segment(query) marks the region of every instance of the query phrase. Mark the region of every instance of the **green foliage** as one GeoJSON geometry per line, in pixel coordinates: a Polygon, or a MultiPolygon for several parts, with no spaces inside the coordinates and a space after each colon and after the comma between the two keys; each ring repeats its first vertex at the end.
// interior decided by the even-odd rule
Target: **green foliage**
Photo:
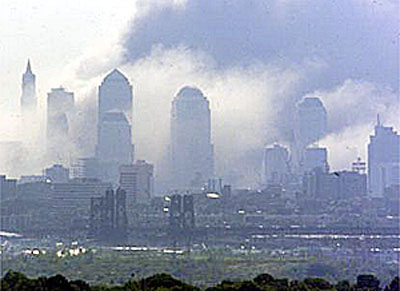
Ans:
{"type": "MultiPolygon", "coordinates": [[[[104,284],[91,286],[86,282],[82,280],[70,280],[59,274],[49,277],[40,277],[36,279],[30,279],[25,274],[13,271],[8,271],[0,281],[0,290],[5,291],[93,291],[193,291],[200,291],[201,289],[181,281],[165,273],[153,275],[136,281],[133,274],[130,280],[121,285],[112,285],[104,284]]],[[[291,281],[285,278],[281,279],[276,279],[272,275],[264,273],[255,277],[252,281],[247,280],[237,281],[223,281],[217,284],[213,287],[209,287],[204,291],[308,291],[321,290],[344,291],[359,291],[357,290],[376,291],[381,290],[379,286],[379,281],[374,275],[358,275],[356,284],[352,284],[346,280],[340,281],[335,285],[321,278],[307,278],[302,281],[295,280],[291,281]]],[[[399,278],[397,275],[384,289],[384,291],[399,291],[399,278]]]]}

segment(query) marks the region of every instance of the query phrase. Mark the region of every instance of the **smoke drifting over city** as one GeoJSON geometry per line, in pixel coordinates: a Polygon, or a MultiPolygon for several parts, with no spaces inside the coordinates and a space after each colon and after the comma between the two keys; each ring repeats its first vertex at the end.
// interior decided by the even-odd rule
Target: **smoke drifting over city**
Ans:
{"type": "Polygon", "coordinates": [[[398,291],[400,264],[400,195],[399,2],[395,0],[97,0],[20,1],[3,0],[0,11],[0,203],[0,289],[13,290],[39,288],[51,290],[108,290],[113,288],[131,290],[354,290],[398,291]],[[23,272],[38,279],[29,279],[16,272],[23,272]]]}
{"type": "Polygon", "coordinates": [[[240,183],[256,185],[259,174],[263,147],[274,142],[291,143],[295,104],[306,95],[320,97],[328,111],[328,135],[321,143],[326,146],[333,145],[340,154],[328,155],[333,168],[346,168],[357,155],[365,156],[365,144],[377,112],[381,113],[386,123],[398,126],[398,59],[397,54],[398,40],[395,29],[397,1],[385,1],[385,5],[377,1],[349,1],[339,4],[335,2],[320,2],[304,7],[309,1],[260,1],[210,2],[192,1],[137,2],[140,11],[120,38],[120,42],[99,55],[89,55],[76,60],[68,70],[72,74],[62,80],[68,89],[75,92],[77,102],[82,108],[74,121],[77,134],[74,139],[83,141],[76,151],[78,156],[93,153],[96,140],[95,131],[96,93],[99,82],[112,68],[119,66],[132,82],[134,93],[133,135],[137,157],[149,160],[161,167],[169,142],[169,124],[170,102],[180,88],[186,85],[197,85],[210,100],[212,116],[212,136],[215,146],[217,175],[225,176],[231,175],[244,178],[240,183]],[[237,171],[234,166],[239,163],[244,167],[237,171]],[[353,150],[349,153],[347,144],[352,144],[353,150]],[[372,24],[379,21],[379,26],[372,24]]]}

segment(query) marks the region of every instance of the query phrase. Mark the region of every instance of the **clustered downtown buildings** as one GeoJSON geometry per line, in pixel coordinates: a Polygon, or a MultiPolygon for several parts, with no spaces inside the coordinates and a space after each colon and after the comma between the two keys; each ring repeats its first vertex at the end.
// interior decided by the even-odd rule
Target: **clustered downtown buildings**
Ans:
{"type": "MultiPolygon", "coordinates": [[[[133,214],[132,210],[136,205],[147,204],[162,208],[154,198],[154,166],[136,156],[132,136],[135,126],[133,122],[133,89],[127,77],[116,69],[106,76],[98,88],[97,113],[97,140],[94,152],[90,156],[77,157],[73,150],[80,142],[71,138],[71,132],[76,129],[74,123],[77,113],[74,94],[62,87],[51,89],[47,96],[46,157],[54,165],[44,170],[44,175],[23,176],[17,181],[0,175],[0,194],[2,199],[14,197],[18,181],[20,193],[38,193],[38,199],[44,199],[59,216],[70,219],[70,225],[78,229],[86,223],[80,220],[91,209],[90,222],[92,235],[103,233],[105,228],[122,237],[127,235],[118,230],[125,229],[133,214]]],[[[353,165],[351,170],[331,172],[328,163],[328,149],[320,146],[319,141],[328,134],[328,114],[321,100],[315,97],[306,97],[297,103],[291,137],[285,144],[276,143],[264,148],[264,157],[260,164],[262,182],[258,191],[266,191],[268,197],[280,197],[285,193],[290,193],[308,203],[309,208],[319,209],[314,203],[321,199],[338,199],[368,197],[398,197],[400,181],[400,137],[392,128],[382,125],[378,117],[374,135],[370,136],[367,165],[359,159],[353,165]]],[[[182,225],[194,225],[194,201],[191,193],[206,193],[211,200],[224,193],[224,199],[231,199],[231,186],[222,184],[222,179],[215,179],[214,145],[211,137],[212,126],[210,104],[203,92],[195,87],[183,86],[171,101],[170,124],[170,139],[168,149],[168,165],[162,175],[166,186],[158,191],[157,195],[171,195],[173,202],[171,206],[170,219],[171,226],[178,232],[182,225]]],[[[21,105],[21,118],[24,128],[33,135],[37,114],[36,79],[29,62],[23,75],[21,105]]]]}

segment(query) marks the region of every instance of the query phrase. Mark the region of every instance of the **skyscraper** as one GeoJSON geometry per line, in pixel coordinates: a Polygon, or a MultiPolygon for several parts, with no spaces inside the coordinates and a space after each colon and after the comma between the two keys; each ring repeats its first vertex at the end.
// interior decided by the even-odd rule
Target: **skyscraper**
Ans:
{"type": "Polygon", "coordinates": [[[304,155],[307,147],[318,142],[322,138],[327,134],[327,113],[323,104],[319,98],[315,97],[306,97],[296,105],[295,125],[294,130],[295,134],[294,143],[291,148],[292,161],[295,173],[302,175],[302,167],[301,163],[305,159],[304,155]]]}
{"type": "Polygon", "coordinates": [[[134,157],[134,149],[132,143],[132,87],[126,77],[119,71],[115,69],[105,77],[102,83],[99,87],[98,126],[98,137],[96,151],[96,157],[99,163],[100,173],[100,179],[114,183],[118,183],[118,170],[121,165],[127,165],[132,164],[134,157]]]}
{"type": "Polygon", "coordinates": [[[67,92],[64,88],[60,87],[61,88],[53,88],[49,94],[48,92],[47,105],[47,144],[48,154],[52,162],[63,164],[69,164],[71,158],[72,144],[70,137],[70,131],[71,123],[74,117],[75,107],[74,94],[71,92],[67,92]]]}
{"type": "Polygon", "coordinates": [[[323,104],[319,98],[315,97],[307,97],[297,104],[296,125],[297,125],[296,132],[296,141],[301,147],[305,147],[311,144],[316,142],[325,136],[327,131],[327,113],[325,108],[323,104]]]}
{"type": "Polygon", "coordinates": [[[105,77],[103,81],[99,87],[99,105],[98,109],[99,117],[99,122],[102,118],[102,115],[106,113],[111,111],[116,112],[123,112],[126,116],[130,124],[132,124],[132,101],[133,103],[132,87],[127,79],[119,70],[115,69],[105,77]]]}
{"type": "Polygon", "coordinates": [[[22,83],[21,107],[22,116],[24,117],[24,115],[29,114],[32,112],[36,110],[36,102],[37,104],[36,95],[36,76],[32,73],[30,61],[29,59],[28,61],[25,73],[23,74],[22,83]]]}
{"type": "Polygon", "coordinates": [[[214,169],[213,146],[211,142],[211,122],[209,102],[203,94],[198,88],[186,86],[182,88],[172,102],[171,121],[171,146],[172,186],[175,188],[198,187],[214,174],[214,169]]]}
{"type": "Polygon", "coordinates": [[[97,155],[99,162],[101,179],[108,182],[116,183],[118,179],[118,170],[121,165],[132,164],[133,160],[133,147],[131,141],[131,127],[124,113],[120,112],[107,112],[102,115],[100,122],[97,149],[97,155]]]}
{"type": "Polygon", "coordinates": [[[370,142],[368,145],[368,183],[369,193],[373,196],[382,197],[382,196],[386,187],[400,184],[400,136],[393,129],[393,127],[386,127],[381,124],[378,116],[377,124],[375,127],[374,135],[370,135],[370,142]]]}

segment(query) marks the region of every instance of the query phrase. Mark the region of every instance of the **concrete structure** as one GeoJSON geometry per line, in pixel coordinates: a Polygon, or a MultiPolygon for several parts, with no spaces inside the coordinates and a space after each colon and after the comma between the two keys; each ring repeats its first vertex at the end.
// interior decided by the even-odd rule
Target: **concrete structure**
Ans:
{"type": "Polygon", "coordinates": [[[289,153],[287,149],[283,146],[275,143],[272,147],[267,147],[265,150],[263,164],[263,184],[267,185],[272,184],[282,184],[286,181],[289,174],[289,153]]]}
{"type": "Polygon", "coordinates": [[[370,135],[370,142],[368,145],[368,190],[370,195],[377,197],[383,197],[384,189],[393,185],[400,185],[400,137],[392,127],[386,127],[381,124],[378,116],[377,124],[375,127],[374,135],[370,135]]]}
{"type": "Polygon", "coordinates": [[[53,183],[67,183],[69,180],[70,176],[70,172],[68,168],[66,168],[59,164],[56,164],[44,170],[44,175],[53,183]]]}
{"type": "Polygon", "coordinates": [[[60,87],[61,88],[53,88],[49,94],[48,92],[47,105],[47,146],[49,159],[54,162],[69,165],[71,159],[72,145],[70,134],[71,123],[74,117],[75,107],[74,94],[71,92],[67,92],[64,88],[60,87]]]}
{"type": "Polygon", "coordinates": [[[135,164],[131,165],[126,165],[120,166],[119,171],[119,183],[120,187],[126,191],[127,196],[127,200],[129,207],[132,203],[139,202],[148,202],[153,195],[154,185],[154,166],[142,160],[138,160],[135,164]]]}
{"type": "Polygon", "coordinates": [[[98,137],[96,151],[96,157],[99,163],[99,176],[102,180],[114,183],[118,183],[118,170],[120,165],[132,164],[134,157],[134,149],[132,143],[132,87],[127,79],[122,73],[117,70],[113,70],[110,74],[107,75],[99,87],[98,126],[98,137]]]}
{"type": "Polygon", "coordinates": [[[11,198],[15,198],[16,194],[16,190],[17,180],[15,179],[9,179],[4,175],[0,175],[0,200],[10,199],[11,198]]]}
{"type": "Polygon", "coordinates": [[[186,86],[182,88],[172,102],[171,121],[171,159],[172,181],[172,187],[176,188],[201,187],[214,173],[214,167],[213,146],[211,142],[211,119],[210,114],[209,101],[198,88],[186,86]]]}

